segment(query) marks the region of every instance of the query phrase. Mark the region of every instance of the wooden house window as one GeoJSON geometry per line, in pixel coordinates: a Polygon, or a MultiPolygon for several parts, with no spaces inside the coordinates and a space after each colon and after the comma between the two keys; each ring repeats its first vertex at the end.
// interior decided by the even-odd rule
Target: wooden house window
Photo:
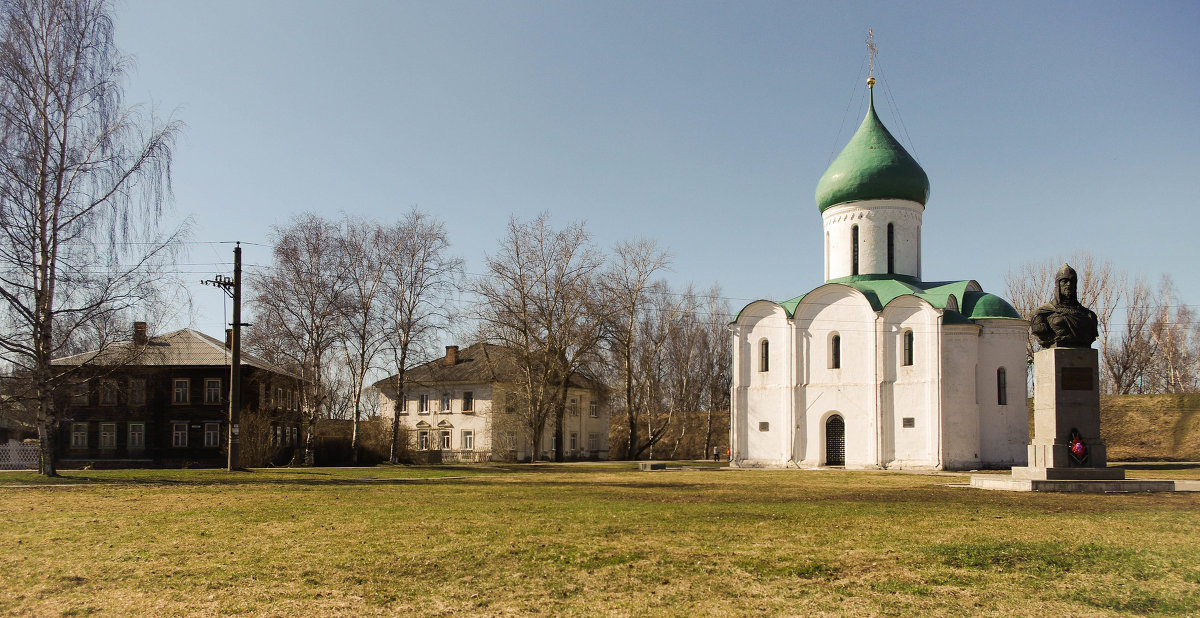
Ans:
{"type": "Polygon", "coordinates": [[[71,423],[71,449],[86,449],[88,446],[88,423],[71,423]]]}
{"type": "Polygon", "coordinates": [[[100,423],[99,448],[106,450],[112,450],[116,448],[116,423],[100,423]]]}
{"type": "Polygon", "coordinates": [[[217,404],[221,403],[221,379],[205,379],[205,404],[217,404]]]}
{"type": "Polygon", "coordinates": [[[117,403],[117,394],[118,388],[116,380],[108,379],[100,381],[99,396],[99,404],[103,406],[115,406],[117,403]]]}
{"type": "Polygon", "coordinates": [[[185,421],[184,423],[172,423],[172,447],[179,448],[187,447],[188,443],[188,425],[185,421]]]}
{"type": "Polygon", "coordinates": [[[129,404],[135,406],[146,405],[146,379],[136,378],[129,381],[129,404]]]}
{"type": "Polygon", "coordinates": [[[185,404],[189,403],[189,398],[190,380],[178,378],[173,380],[173,387],[172,404],[185,404]]]}
{"type": "Polygon", "coordinates": [[[204,443],[205,447],[215,448],[220,446],[220,423],[211,422],[204,425],[204,443]]]}
{"type": "Polygon", "coordinates": [[[145,423],[129,423],[128,428],[128,449],[133,450],[145,449],[145,423]]]}

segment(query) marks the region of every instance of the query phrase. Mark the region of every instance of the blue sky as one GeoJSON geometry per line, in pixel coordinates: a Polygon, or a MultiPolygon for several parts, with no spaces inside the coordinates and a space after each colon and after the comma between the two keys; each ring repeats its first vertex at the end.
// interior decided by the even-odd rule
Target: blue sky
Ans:
{"type": "MultiPolygon", "coordinates": [[[[116,6],[117,43],[133,60],[125,98],[186,123],[174,166],[175,217],[194,217],[193,239],[183,278],[196,281],[230,269],[231,245],[209,243],[243,240],[248,267],[269,264],[269,229],[301,211],[392,219],[415,205],[445,220],[454,249],[477,274],[511,216],[527,219],[548,210],[558,226],[583,219],[601,248],[635,236],[653,237],[674,254],[673,283],[720,284],[735,310],[754,298],[785,299],[807,291],[822,281],[821,221],[813,198],[816,182],[860,122],[866,107],[866,31],[874,27],[878,55],[877,107],[883,120],[924,167],[932,185],[923,225],[924,277],[930,280],[974,278],[990,291],[1002,291],[1004,272],[1021,262],[1086,249],[1152,281],[1169,272],[1186,304],[1200,302],[1196,184],[1200,168],[1200,42],[1200,3],[1190,2],[577,2],[311,2],[131,0],[116,6]]],[[[188,324],[217,335],[227,320],[220,291],[194,285],[198,312],[188,324]]]]}

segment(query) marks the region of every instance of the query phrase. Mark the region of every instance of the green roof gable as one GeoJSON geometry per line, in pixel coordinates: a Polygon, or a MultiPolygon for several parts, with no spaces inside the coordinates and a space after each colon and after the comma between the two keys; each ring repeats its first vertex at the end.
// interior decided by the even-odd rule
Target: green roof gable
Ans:
{"type": "MultiPolygon", "coordinates": [[[[971,280],[944,282],[920,282],[913,277],[902,275],[883,275],[876,274],[851,276],[835,279],[826,283],[845,285],[859,291],[868,301],[874,311],[880,311],[888,304],[900,296],[909,295],[922,299],[934,307],[943,310],[943,322],[949,324],[970,324],[973,320],[990,318],[1021,319],[1019,315],[1006,300],[996,295],[973,290],[971,280]]],[[[790,318],[794,317],[795,311],[806,295],[801,295],[778,303],[790,318]]]]}
{"type": "Polygon", "coordinates": [[[880,121],[874,109],[872,88],[870,102],[866,117],[848,143],[819,180],[815,196],[820,212],[834,205],[855,201],[881,199],[902,199],[925,204],[929,194],[929,182],[926,173],[880,121]]]}

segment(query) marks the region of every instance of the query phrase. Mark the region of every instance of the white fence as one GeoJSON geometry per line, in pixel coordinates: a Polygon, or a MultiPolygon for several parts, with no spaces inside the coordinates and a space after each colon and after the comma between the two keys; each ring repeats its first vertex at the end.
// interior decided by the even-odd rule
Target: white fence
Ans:
{"type": "Polygon", "coordinates": [[[39,461],[39,442],[14,442],[0,443],[0,469],[14,470],[19,469],[37,469],[39,461]]]}

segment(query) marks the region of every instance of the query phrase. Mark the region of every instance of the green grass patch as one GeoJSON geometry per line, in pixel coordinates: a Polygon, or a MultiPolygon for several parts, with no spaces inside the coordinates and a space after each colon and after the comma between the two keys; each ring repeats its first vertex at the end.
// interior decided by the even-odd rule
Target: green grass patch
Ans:
{"type": "Polygon", "coordinates": [[[1136,554],[1131,551],[1090,543],[1076,545],[1056,542],[985,541],[970,543],[953,543],[936,546],[930,551],[951,567],[1004,571],[1017,571],[1027,573],[1050,574],[1093,569],[1102,566],[1112,570],[1125,569],[1136,564],[1136,554]]]}

